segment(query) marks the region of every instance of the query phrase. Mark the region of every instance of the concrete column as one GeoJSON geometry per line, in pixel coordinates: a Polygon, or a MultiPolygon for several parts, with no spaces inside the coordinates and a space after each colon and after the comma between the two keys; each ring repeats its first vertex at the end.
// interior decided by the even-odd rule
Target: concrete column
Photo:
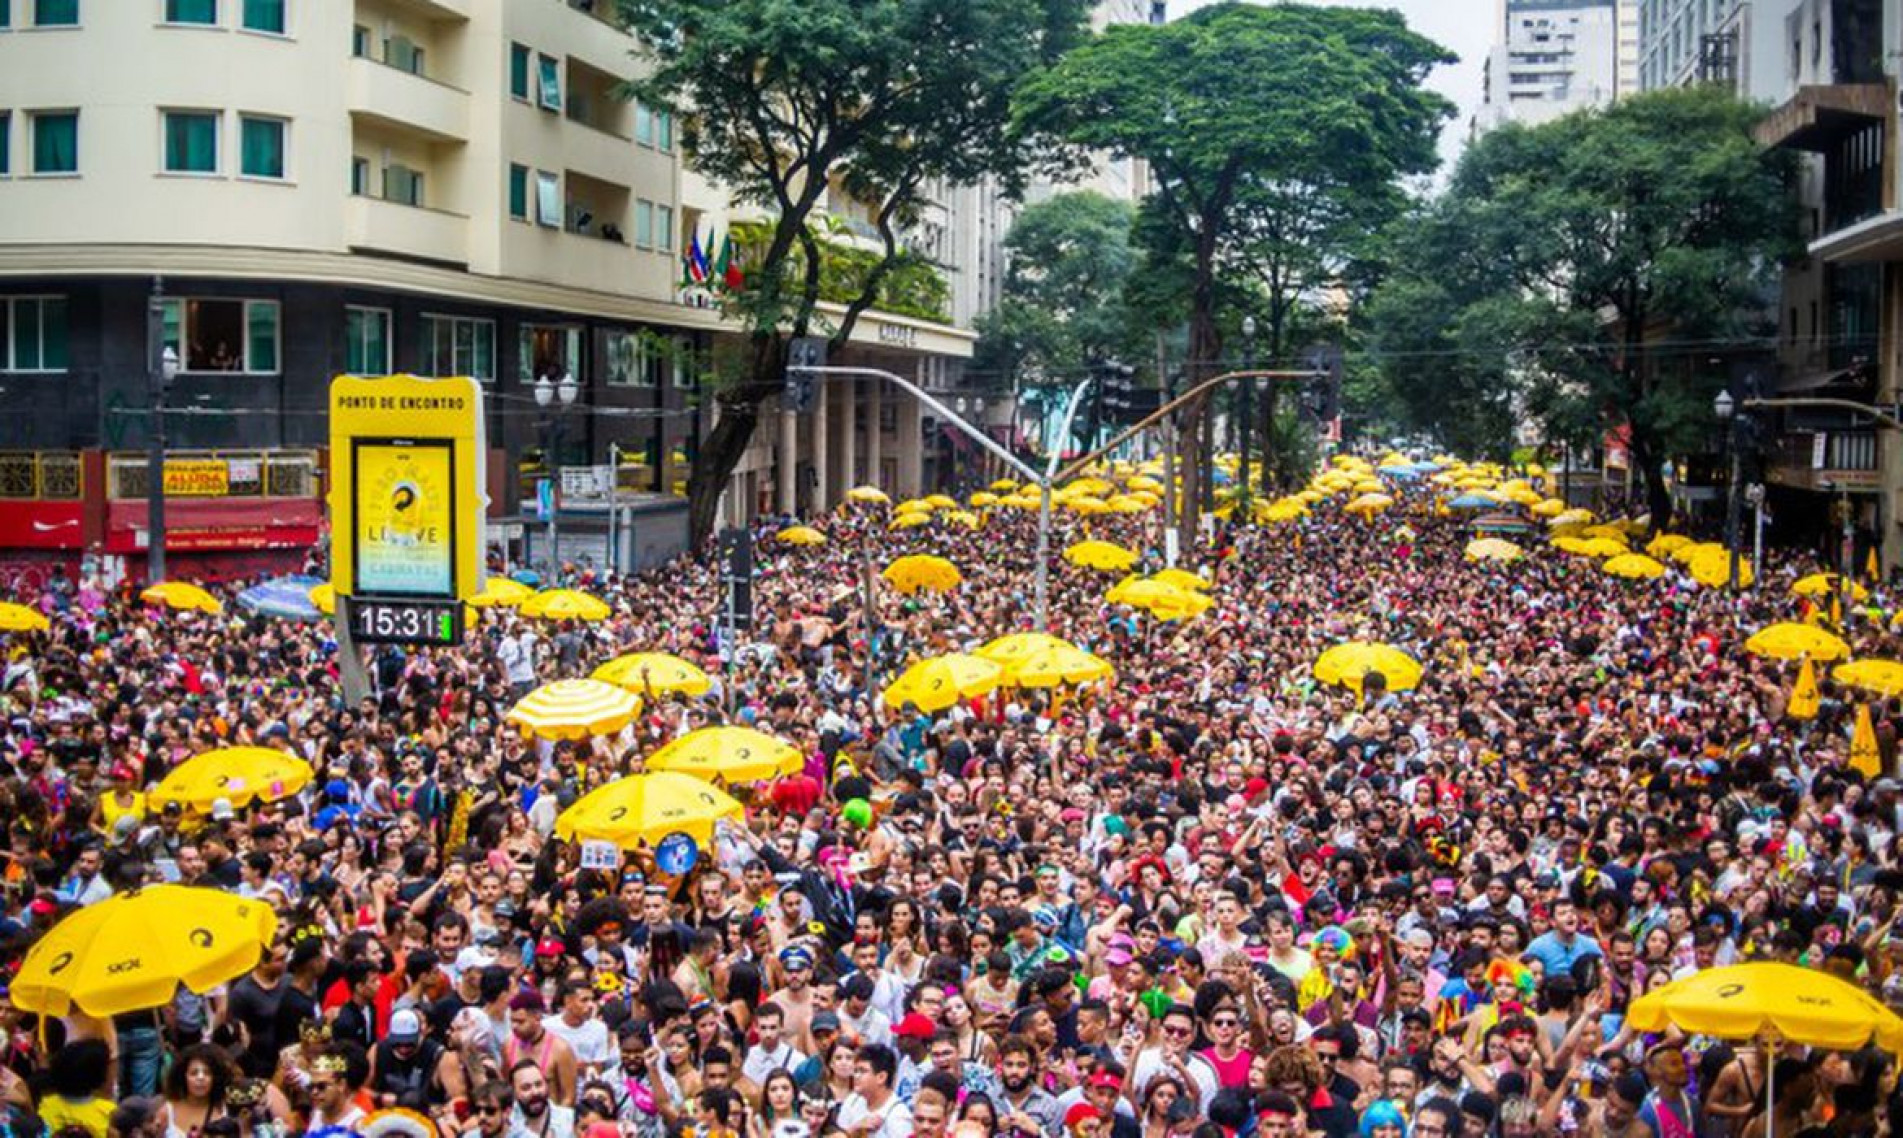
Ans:
{"type": "Polygon", "coordinates": [[[797,510],[798,448],[798,417],[790,407],[784,407],[780,414],[780,438],[775,475],[778,494],[778,509],[782,515],[794,515],[797,510]]]}
{"type": "MultiPolygon", "coordinates": [[[[1903,563],[1903,494],[1903,439],[1894,431],[1879,429],[1877,433],[1879,461],[1879,486],[1874,521],[1878,541],[1879,573],[1886,580],[1892,567],[1903,563]]],[[[1903,332],[1903,267],[1886,266],[1879,320],[1879,342],[1886,345],[1898,343],[1898,332],[1903,332]]],[[[1894,350],[1881,352],[1878,382],[1878,403],[1891,403],[1903,396],[1903,364],[1894,350]]]]}
{"type": "MultiPolygon", "coordinates": [[[[902,496],[909,498],[917,497],[922,493],[923,405],[916,397],[903,392],[899,410],[897,453],[899,460],[898,479],[902,496]]],[[[915,383],[928,390],[931,374],[928,359],[921,358],[915,372],[915,383]]]]}
{"type": "Polygon", "coordinates": [[[814,516],[822,515],[831,507],[830,492],[829,465],[831,452],[829,407],[833,403],[836,384],[832,382],[822,382],[817,385],[816,397],[813,402],[812,435],[812,461],[816,476],[811,508],[814,516]]]}
{"type": "MultiPolygon", "coordinates": [[[[875,378],[868,380],[866,390],[867,443],[866,483],[876,487],[880,486],[882,461],[882,402],[886,395],[882,381],[875,378]]],[[[889,492],[893,488],[881,487],[889,492]]]]}
{"type": "Polygon", "coordinates": [[[848,379],[836,385],[841,397],[836,417],[839,422],[838,476],[835,483],[842,497],[845,490],[856,485],[856,411],[858,380],[848,379]]]}

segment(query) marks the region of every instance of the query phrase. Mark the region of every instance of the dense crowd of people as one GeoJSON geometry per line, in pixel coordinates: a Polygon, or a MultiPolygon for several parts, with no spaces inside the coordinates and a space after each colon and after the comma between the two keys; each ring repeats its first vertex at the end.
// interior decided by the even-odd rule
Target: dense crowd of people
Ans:
{"type": "MultiPolygon", "coordinates": [[[[1881,1050],[1828,1051],[1635,1030],[1623,1013],[1635,997],[1701,969],[1766,958],[1830,973],[1903,1005],[1898,786],[1848,763],[1857,696],[1828,681],[1815,719],[1786,717],[1794,666],[1745,655],[1742,640],[1762,624],[1809,615],[1787,589],[1800,565],[1766,565],[1752,590],[1704,589],[1681,575],[1626,583],[1544,548],[1510,566],[1466,563],[1467,517],[1435,517],[1417,494],[1386,515],[1354,519],[1330,504],[1287,526],[1219,528],[1184,560],[1212,580],[1208,613],[1168,624],[1103,599],[1115,576],[1052,561],[1049,630],[1113,662],[1115,680],[1079,689],[1002,690],[933,716],[876,699],[905,663],[1033,627],[1034,513],[994,510],[983,523],[889,530],[881,507],[854,505],[820,522],[827,544],[794,549],[759,528],[756,633],[724,663],[717,653],[720,588],[712,551],[635,578],[570,576],[614,607],[607,622],[547,624],[491,608],[458,650],[378,650],[371,699],[345,700],[327,625],[163,610],[90,583],[34,597],[53,629],[8,640],[0,797],[9,842],[0,915],[6,962],[74,910],[161,880],[226,889],[277,909],[279,937],[253,971],[226,986],[106,1020],[34,1017],[5,1002],[0,1097],[14,1135],[248,1138],[351,1132],[507,1138],[1074,1136],[1732,1136],[1889,1134],[1898,1070],[1881,1050]],[[804,771],[733,792],[747,804],[684,876],[665,874],[645,848],[604,869],[553,835],[559,811],[688,729],[744,723],[799,746],[804,771]],[[503,716],[525,691],[631,651],[674,652],[715,677],[705,696],[650,699],[626,732],[571,743],[525,738],[503,716]],[[149,809],[145,793],[179,760],[231,744],[281,748],[310,762],[317,777],[301,794],[245,808],[149,809]],[[1310,666],[1332,644],[1357,638],[1393,643],[1425,666],[1413,691],[1325,686],[1310,666]],[[869,627],[862,567],[920,550],[949,557],[965,577],[949,594],[878,592],[869,627]]],[[[1154,514],[1061,521],[1062,535],[1124,541],[1161,567],[1161,516],[1154,514]]],[[[1882,588],[1842,619],[1860,657],[1897,655],[1882,588]]],[[[1884,770],[1894,770],[1896,703],[1874,707],[1884,770]]]]}

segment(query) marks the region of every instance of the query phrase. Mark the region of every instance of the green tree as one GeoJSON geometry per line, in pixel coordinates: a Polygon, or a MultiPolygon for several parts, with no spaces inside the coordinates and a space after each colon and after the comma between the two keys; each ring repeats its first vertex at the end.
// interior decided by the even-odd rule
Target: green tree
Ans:
{"type": "Polygon", "coordinates": [[[696,169],[771,215],[771,233],[745,266],[746,284],[725,302],[748,336],[744,357],[714,391],[722,416],[697,453],[689,481],[691,531],[696,541],[710,533],[720,493],[754,434],[761,405],[782,388],[787,338],[825,333],[835,347],[845,344],[858,318],[877,301],[891,267],[904,260],[900,234],[917,216],[927,184],[968,184],[990,176],[1013,186],[1030,163],[1029,145],[1010,125],[1012,89],[1083,39],[1089,0],[619,0],[619,15],[640,41],[649,76],[629,86],[633,97],[672,110],[682,123],[684,152],[696,169]],[[859,290],[836,321],[821,320],[823,238],[815,216],[835,186],[866,205],[882,241],[884,258],[857,278],[859,290]]]}
{"type": "Polygon", "coordinates": [[[1008,261],[999,304],[975,322],[981,337],[973,358],[976,371],[1002,375],[1032,387],[1075,375],[1088,359],[1127,355],[1135,329],[1124,291],[1136,261],[1130,238],[1133,206],[1090,191],[1062,193],[1025,209],[1013,223],[1004,243],[1008,261]]]}
{"type": "MultiPolygon", "coordinates": [[[[1453,108],[1421,85],[1432,67],[1453,60],[1443,48],[1409,30],[1397,12],[1288,5],[1260,6],[1228,2],[1162,26],[1117,26],[1026,82],[1020,97],[1019,122],[1081,146],[1144,159],[1155,184],[1139,228],[1156,272],[1180,278],[1187,295],[1189,374],[1194,382],[1216,373],[1224,358],[1219,308],[1226,275],[1250,266],[1249,247],[1286,254],[1283,299],[1294,298],[1313,267],[1339,260],[1342,219],[1392,197],[1399,179],[1433,169],[1437,132],[1453,108]]],[[[1194,526],[1202,472],[1199,440],[1191,430],[1184,437],[1186,529],[1194,526]]],[[[1204,407],[1185,411],[1193,423],[1204,407]]]]}
{"type": "Polygon", "coordinates": [[[1726,345],[1763,343],[1764,300],[1782,258],[1799,251],[1790,156],[1761,147],[1751,134],[1761,112],[1717,89],[1659,91],[1532,128],[1506,126],[1486,135],[1467,151],[1446,192],[1409,226],[1393,277],[1381,287],[1371,314],[1391,387],[1419,424],[1439,430],[1447,443],[1506,437],[1501,416],[1509,406],[1540,422],[1555,441],[1591,441],[1626,426],[1656,526],[1668,522],[1672,505],[1660,469],[1666,460],[1707,446],[1715,429],[1709,405],[1721,377],[1703,366],[1726,345]]]}

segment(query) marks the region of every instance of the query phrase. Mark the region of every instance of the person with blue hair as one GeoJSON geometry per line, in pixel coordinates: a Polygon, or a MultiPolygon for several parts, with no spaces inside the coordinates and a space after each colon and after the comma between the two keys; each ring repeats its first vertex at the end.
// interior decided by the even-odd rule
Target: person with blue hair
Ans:
{"type": "Polygon", "coordinates": [[[1360,1120],[1359,1131],[1360,1138],[1406,1138],[1408,1131],[1407,1120],[1395,1103],[1385,1100],[1378,1100],[1364,1111],[1360,1120]]]}

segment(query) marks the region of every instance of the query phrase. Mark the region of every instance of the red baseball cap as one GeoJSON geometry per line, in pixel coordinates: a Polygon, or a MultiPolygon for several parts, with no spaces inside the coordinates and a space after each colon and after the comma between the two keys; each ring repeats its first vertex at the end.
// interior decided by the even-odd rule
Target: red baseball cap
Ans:
{"type": "Polygon", "coordinates": [[[893,1029],[894,1036],[929,1039],[936,1033],[937,1026],[930,1018],[919,1012],[912,1012],[905,1015],[893,1029]]]}

